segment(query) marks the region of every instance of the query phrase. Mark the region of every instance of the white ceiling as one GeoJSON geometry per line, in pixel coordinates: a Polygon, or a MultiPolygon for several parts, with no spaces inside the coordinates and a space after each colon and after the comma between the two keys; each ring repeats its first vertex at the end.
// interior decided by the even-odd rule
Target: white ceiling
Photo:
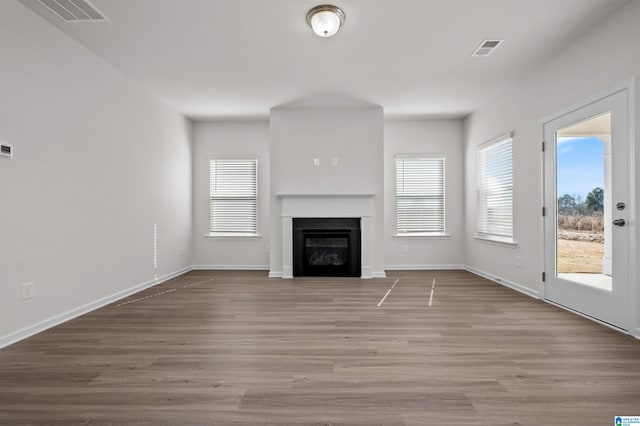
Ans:
{"type": "Polygon", "coordinates": [[[20,1],[183,114],[196,119],[209,118],[266,117],[272,107],[316,96],[338,95],[383,106],[387,116],[435,116],[462,117],[488,102],[506,88],[543,63],[594,25],[624,5],[630,0],[340,0],[333,3],[344,10],[347,21],[335,37],[323,39],[314,35],[305,20],[307,10],[323,2],[307,0],[90,0],[109,18],[110,22],[66,23],[39,4],[38,0],[20,1]],[[479,58],[469,56],[487,37],[505,40],[491,56],[479,58]]]}

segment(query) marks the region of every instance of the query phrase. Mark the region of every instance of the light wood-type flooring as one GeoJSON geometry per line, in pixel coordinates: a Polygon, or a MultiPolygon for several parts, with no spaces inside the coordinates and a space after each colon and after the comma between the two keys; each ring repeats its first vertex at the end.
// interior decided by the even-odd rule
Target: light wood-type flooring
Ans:
{"type": "Polygon", "coordinates": [[[287,280],[266,278],[266,272],[194,271],[0,350],[0,425],[368,425],[613,425],[613,415],[640,415],[640,341],[463,271],[389,271],[387,279],[313,278],[287,280]],[[398,278],[396,285],[379,308],[379,302],[398,278]]]}

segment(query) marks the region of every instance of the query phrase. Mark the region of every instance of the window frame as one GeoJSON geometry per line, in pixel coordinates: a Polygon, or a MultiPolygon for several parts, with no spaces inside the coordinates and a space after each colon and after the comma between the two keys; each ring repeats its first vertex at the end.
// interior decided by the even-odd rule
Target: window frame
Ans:
{"type": "MultiPolygon", "coordinates": [[[[446,207],[446,155],[442,154],[429,153],[429,154],[424,153],[418,154],[413,153],[411,154],[396,154],[394,157],[394,171],[395,183],[394,187],[395,193],[395,233],[392,237],[399,238],[413,238],[417,237],[436,238],[446,238],[450,236],[447,232],[446,207]],[[404,159],[415,159],[436,160],[440,161],[442,170],[440,191],[435,197],[440,197],[442,205],[440,229],[436,230],[421,230],[409,231],[400,229],[400,208],[399,203],[401,196],[399,192],[398,169],[399,163],[398,161],[404,159]]],[[[434,195],[425,194],[423,197],[434,197],[434,195]]]]}
{"type": "Polygon", "coordinates": [[[218,238],[260,238],[259,227],[260,226],[259,219],[259,204],[259,157],[235,156],[216,156],[214,157],[209,157],[209,193],[208,197],[209,203],[209,214],[208,227],[209,231],[205,237],[218,238]],[[255,209],[255,215],[254,219],[255,225],[255,229],[250,231],[235,230],[231,231],[226,231],[214,230],[213,215],[213,198],[214,198],[212,185],[213,181],[213,162],[218,161],[233,161],[242,162],[240,161],[252,162],[255,164],[254,168],[255,172],[254,189],[255,209]]]}
{"type": "Polygon", "coordinates": [[[510,247],[516,247],[514,219],[514,193],[513,189],[514,177],[513,144],[513,133],[507,133],[482,144],[477,147],[476,158],[477,173],[476,174],[476,222],[475,239],[481,242],[485,242],[510,247]],[[490,221],[489,207],[483,207],[488,204],[487,195],[490,191],[486,182],[487,177],[484,173],[486,166],[486,161],[487,151],[492,148],[508,142],[509,144],[510,194],[509,200],[510,206],[510,235],[498,232],[494,229],[502,224],[490,221]],[[484,225],[481,221],[485,221],[484,225]]]}

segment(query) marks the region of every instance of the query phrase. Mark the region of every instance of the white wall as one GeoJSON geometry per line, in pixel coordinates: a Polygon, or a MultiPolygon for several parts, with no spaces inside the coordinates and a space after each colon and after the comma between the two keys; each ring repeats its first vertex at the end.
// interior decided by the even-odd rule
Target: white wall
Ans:
{"type": "MultiPolygon", "coordinates": [[[[466,226],[467,264],[494,276],[514,282],[531,294],[538,294],[540,279],[540,226],[541,220],[539,195],[540,191],[541,143],[541,120],[569,107],[580,103],[632,78],[637,78],[640,74],[640,2],[632,1],[619,12],[596,27],[516,87],[508,91],[467,118],[465,122],[466,214],[466,226]],[[476,146],[508,132],[514,132],[514,190],[515,196],[514,231],[518,246],[514,249],[481,243],[473,239],[475,227],[476,209],[475,177],[476,173],[476,146]],[[515,266],[515,256],[522,256],[522,269],[515,266]]],[[[635,281],[638,308],[640,308],[640,291],[635,281]]]]}
{"type": "Polygon", "coordinates": [[[0,140],[15,145],[14,160],[0,159],[0,347],[36,331],[96,306],[118,293],[191,266],[191,123],[133,85],[121,74],[16,1],[0,0],[0,140]],[[35,295],[31,300],[21,301],[21,283],[35,282],[35,295]],[[154,269],[153,225],[158,224],[158,268],[154,269]]]}
{"type": "Polygon", "coordinates": [[[338,108],[325,107],[317,108],[280,107],[271,109],[270,122],[270,138],[271,232],[270,269],[272,274],[282,273],[281,236],[281,203],[278,194],[376,194],[374,201],[373,234],[373,260],[372,265],[374,276],[383,274],[384,260],[383,235],[384,231],[383,126],[383,109],[377,106],[368,107],[338,108]],[[338,157],[338,167],[331,166],[331,157],[338,157]],[[320,165],[316,167],[312,164],[314,158],[320,158],[320,165]]]}
{"type": "Polygon", "coordinates": [[[385,269],[441,269],[462,267],[465,262],[464,235],[464,195],[463,124],[462,120],[386,120],[384,124],[384,136],[385,212],[384,253],[385,269]],[[445,158],[445,194],[446,230],[450,237],[396,237],[395,178],[395,154],[443,154],[445,158]]]}
{"type": "MultiPolygon", "coordinates": [[[[459,267],[464,265],[463,196],[463,120],[386,120],[384,124],[384,230],[384,265],[393,269],[405,268],[436,268],[459,267]],[[394,155],[399,153],[437,153],[446,155],[446,192],[447,230],[451,238],[395,238],[395,182],[394,155]],[[404,245],[408,245],[409,253],[404,253],[404,245]]],[[[266,121],[237,121],[221,122],[195,122],[194,137],[194,211],[193,255],[195,268],[267,268],[269,263],[270,228],[269,223],[270,158],[269,125],[266,121]],[[259,231],[262,238],[206,238],[208,231],[208,159],[215,156],[228,157],[259,157],[259,231]]],[[[382,169],[370,168],[374,181],[368,182],[357,165],[355,173],[345,167],[346,160],[356,164],[361,161],[369,166],[380,163],[379,159],[359,159],[353,143],[346,149],[339,144],[329,147],[320,147],[324,142],[317,141],[317,150],[299,153],[303,158],[296,161],[290,152],[271,159],[279,164],[276,174],[288,188],[277,193],[358,192],[375,192],[374,187],[382,169]],[[304,179],[284,177],[284,171],[291,166],[299,169],[289,172],[304,179]],[[333,155],[338,157],[339,165],[336,169],[329,164],[333,155]],[[319,168],[311,165],[315,155],[322,159],[319,168]],[[351,191],[344,185],[353,185],[351,191]]],[[[298,133],[292,137],[298,150],[305,147],[300,141],[309,138],[298,133]]],[[[367,144],[367,155],[376,154],[367,144]]],[[[300,125],[299,116],[293,120],[300,125]]],[[[323,122],[318,122],[319,127],[324,127],[323,122]]],[[[318,120],[316,111],[312,115],[318,120]]],[[[278,210],[276,218],[281,218],[278,210]]]]}
{"type": "Polygon", "coordinates": [[[243,269],[268,269],[269,261],[268,251],[270,230],[269,213],[269,196],[270,192],[269,179],[269,121],[232,122],[197,122],[194,127],[194,203],[193,258],[195,268],[243,269]],[[208,238],[209,230],[209,158],[224,157],[258,158],[258,209],[259,213],[258,224],[260,238],[208,238]]]}

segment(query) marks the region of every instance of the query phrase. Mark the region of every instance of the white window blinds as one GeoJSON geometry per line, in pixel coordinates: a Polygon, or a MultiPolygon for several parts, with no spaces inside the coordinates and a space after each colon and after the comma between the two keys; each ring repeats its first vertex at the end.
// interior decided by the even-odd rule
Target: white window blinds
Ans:
{"type": "Polygon", "coordinates": [[[445,157],[416,156],[396,156],[396,194],[397,234],[426,233],[445,233],[445,157]]]}
{"type": "Polygon", "coordinates": [[[257,159],[210,159],[210,233],[223,234],[257,234],[257,159]]]}
{"type": "Polygon", "coordinates": [[[513,174],[512,151],[512,138],[510,134],[480,147],[478,154],[478,205],[477,232],[479,237],[495,237],[509,242],[513,242],[513,174]]]}

